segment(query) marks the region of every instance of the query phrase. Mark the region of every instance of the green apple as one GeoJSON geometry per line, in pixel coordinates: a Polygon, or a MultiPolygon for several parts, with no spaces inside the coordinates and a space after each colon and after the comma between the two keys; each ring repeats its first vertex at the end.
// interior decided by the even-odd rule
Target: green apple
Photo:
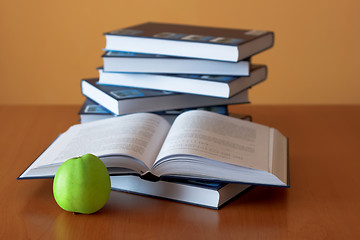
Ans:
{"type": "Polygon", "coordinates": [[[103,162],[97,157],[91,154],[86,154],[80,157],[71,158],[62,164],[57,171],[53,183],[53,191],[54,197],[58,205],[63,209],[70,212],[88,214],[96,212],[102,208],[106,203],[110,195],[111,187],[110,176],[103,162]]]}

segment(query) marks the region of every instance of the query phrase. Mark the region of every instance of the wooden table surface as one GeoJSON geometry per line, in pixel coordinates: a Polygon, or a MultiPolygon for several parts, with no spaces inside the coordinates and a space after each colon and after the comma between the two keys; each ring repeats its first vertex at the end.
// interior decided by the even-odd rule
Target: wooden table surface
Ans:
{"type": "Polygon", "coordinates": [[[74,215],[61,209],[57,205],[52,194],[52,179],[32,180],[15,180],[21,173],[48,145],[58,134],[64,131],[71,125],[77,123],[79,106],[0,106],[0,145],[1,161],[0,174],[1,178],[0,189],[0,239],[360,239],[360,106],[271,106],[239,105],[229,108],[234,112],[252,115],[254,121],[277,128],[290,139],[290,165],[291,185],[290,189],[282,188],[258,186],[233,201],[220,210],[215,210],[159,199],[112,191],[109,200],[103,209],[93,215],[74,215]]]}

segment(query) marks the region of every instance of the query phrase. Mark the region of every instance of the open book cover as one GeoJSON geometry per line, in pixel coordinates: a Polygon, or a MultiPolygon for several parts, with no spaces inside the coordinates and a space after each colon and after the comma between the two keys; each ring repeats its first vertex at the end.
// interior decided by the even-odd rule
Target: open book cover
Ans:
{"type": "Polygon", "coordinates": [[[215,61],[211,60],[190,58],[178,57],[153,54],[149,54],[129,52],[111,51],[107,51],[102,55],[104,71],[110,72],[149,73],[172,74],[191,74],[214,75],[249,76],[250,64],[250,60],[248,59],[242,61],[236,62],[215,61]]]}
{"type": "Polygon", "coordinates": [[[180,74],[161,74],[139,73],[131,73],[109,72],[104,71],[103,68],[98,68],[99,74],[99,83],[102,84],[122,86],[140,88],[161,90],[210,96],[224,98],[229,98],[265,80],[267,76],[267,69],[266,65],[256,64],[252,64],[250,67],[250,76],[235,76],[213,75],[180,74]]]}
{"type": "Polygon", "coordinates": [[[112,175],[123,175],[130,174],[139,175],[145,178],[159,180],[165,177],[170,178],[179,178],[226,182],[283,186],[288,186],[288,166],[287,139],[276,129],[239,119],[211,112],[199,110],[193,110],[180,114],[172,125],[160,116],[149,113],[137,113],[93,122],[86,124],[78,124],[71,127],[57,138],[19,177],[19,179],[49,177],[54,176],[59,166],[69,158],[91,153],[101,158],[112,175]]]}
{"type": "Polygon", "coordinates": [[[110,50],[157,54],[195,58],[199,58],[235,62],[260,52],[273,46],[274,40],[274,33],[270,31],[257,30],[251,29],[235,29],[214,27],[196,26],[180,24],[176,24],[149,22],[112,31],[105,33],[106,41],[105,49],[110,50]]]}

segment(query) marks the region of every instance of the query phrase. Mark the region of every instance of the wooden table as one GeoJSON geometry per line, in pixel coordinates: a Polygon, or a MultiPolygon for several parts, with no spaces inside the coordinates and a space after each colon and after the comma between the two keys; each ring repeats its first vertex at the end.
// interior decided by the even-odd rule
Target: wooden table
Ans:
{"type": "Polygon", "coordinates": [[[15,180],[18,176],[48,145],[57,135],[78,121],[77,112],[80,106],[0,106],[0,144],[1,162],[0,173],[1,179],[0,190],[0,239],[360,239],[360,106],[263,106],[241,105],[231,107],[232,112],[251,114],[255,122],[262,123],[277,128],[290,139],[290,163],[291,185],[290,189],[258,186],[233,201],[220,210],[213,210],[165,200],[112,191],[109,201],[101,211],[92,215],[74,215],[59,208],[52,196],[52,180],[15,180]]]}

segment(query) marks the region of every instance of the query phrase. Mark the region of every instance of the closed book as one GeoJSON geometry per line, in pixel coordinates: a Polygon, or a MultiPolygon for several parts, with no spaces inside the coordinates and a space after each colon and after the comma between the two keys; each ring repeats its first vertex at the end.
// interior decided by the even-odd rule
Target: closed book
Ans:
{"type": "Polygon", "coordinates": [[[211,182],[191,181],[180,181],[172,180],[174,181],[164,180],[154,182],[142,179],[137,176],[133,176],[111,176],[111,188],[114,190],[155,197],[167,199],[189,204],[216,209],[220,208],[233,199],[243,193],[251,187],[251,185],[245,184],[211,182]]]}
{"type": "Polygon", "coordinates": [[[116,115],[101,105],[88,98],[86,98],[81,107],[78,113],[80,117],[80,121],[81,123],[85,123],[104,119],[115,117],[116,115]]]}
{"type": "Polygon", "coordinates": [[[102,55],[103,61],[103,65],[104,71],[111,72],[147,73],[174,74],[196,74],[219,75],[242,76],[249,76],[250,60],[235,62],[215,61],[211,60],[190,58],[178,57],[153,54],[146,54],[130,52],[108,51],[102,55]]]}
{"type": "Polygon", "coordinates": [[[102,84],[122,86],[151,89],[170,91],[201,95],[224,98],[229,98],[246,89],[265,80],[267,76],[267,67],[264,65],[255,65],[251,65],[249,76],[229,76],[207,75],[179,74],[181,75],[164,74],[127,73],[107,72],[100,68],[99,69],[99,83],[102,84]]]}
{"type": "MultiPolygon", "coordinates": [[[[86,123],[96,121],[109,118],[118,117],[118,115],[116,115],[99,104],[95,102],[88,98],[86,98],[78,113],[80,117],[80,123],[86,123]]],[[[165,119],[170,123],[172,123],[178,115],[186,111],[195,110],[204,110],[214,112],[225,115],[228,115],[228,110],[227,105],[221,105],[217,106],[213,106],[193,108],[180,109],[176,109],[154,112],[154,113],[159,115],[165,119]]],[[[252,116],[246,115],[237,115],[236,117],[250,120],[252,116]]]]}
{"type": "Polygon", "coordinates": [[[248,103],[248,92],[246,89],[243,91],[228,99],[224,98],[219,98],[201,95],[187,94],[158,90],[135,88],[110,85],[103,85],[98,83],[97,79],[83,79],[81,82],[81,88],[83,95],[98,103],[116,115],[120,115],[139,112],[153,112],[176,109],[191,108],[204,107],[209,106],[248,103]]]}
{"type": "Polygon", "coordinates": [[[274,38],[273,32],[267,31],[248,29],[238,29],[198,26],[193,26],[189,25],[150,22],[107,32],[104,34],[106,38],[106,50],[124,51],[156,54],[194,58],[198,58],[215,60],[236,62],[260,52],[273,46],[274,38]]]}

